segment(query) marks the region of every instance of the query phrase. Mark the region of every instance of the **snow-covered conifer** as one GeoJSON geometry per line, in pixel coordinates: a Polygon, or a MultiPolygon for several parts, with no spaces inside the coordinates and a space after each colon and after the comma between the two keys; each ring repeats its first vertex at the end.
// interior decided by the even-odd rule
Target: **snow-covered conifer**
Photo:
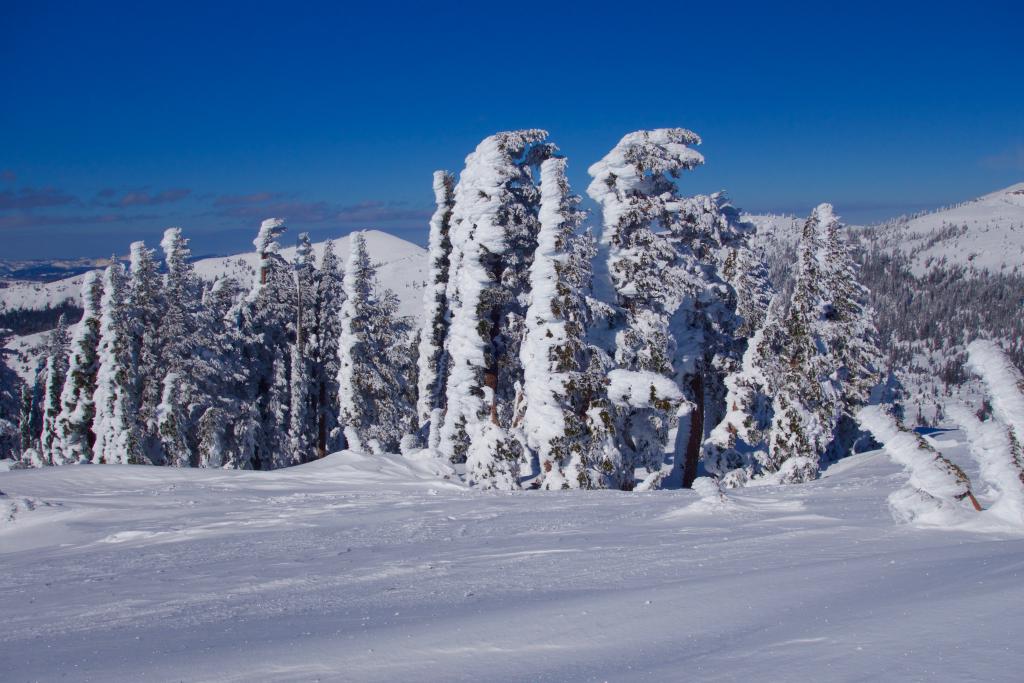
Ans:
{"type": "Polygon", "coordinates": [[[975,340],[968,347],[968,367],[982,379],[989,395],[994,416],[1006,425],[1011,431],[1018,444],[1024,444],[1024,376],[997,344],[988,340],[975,340]]]}
{"type": "Polygon", "coordinates": [[[998,496],[988,511],[1018,525],[1024,525],[1024,452],[1012,429],[995,417],[982,421],[970,409],[960,404],[947,405],[949,416],[959,425],[966,435],[971,453],[978,462],[981,477],[996,489],[998,496]]]}
{"type": "Polygon", "coordinates": [[[48,464],[54,464],[54,451],[59,449],[57,422],[61,409],[61,396],[68,368],[68,355],[70,344],[70,335],[64,314],[59,317],[56,328],[50,333],[47,345],[44,375],[42,407],[42,420],[40,436],[40,452],[42,461],[48,464]]]}
{"type": "Polygon", "coordinates": [[[23,457],[29,451],[35,449],[37,441],[35,430],[35,402],[33,394],[33,388],[30,384],[26,383],[22,385],[19,395],[18,418],[18,456],[23,457]]]}
{"type": "Polygon", "coordinates": [[[451,252],[450,226],[454,200],[454,175],[445,171],[435,171],[433,180],[436,208],[431,220],[428,242],[429,278],[424,291],[424,331],[421,337],[419,351],[417,416],[420,424],[430,423],[430,436],[427,440],[434,448],[440,435],[439,426],[443,406],[447,367],[444,345],[447,334],[450,313],[447,292],[449,277],[449,260],[451,252]]]}
{"type": "Polygon", "coordinates": [[[314,397],[311,393],[312,385],[312,372],[310,350],[316,347],[316,304],[314,288],[315,264],[308,233],[301,233],[299,237],[295,265],[296,301],[295,340],[291,347],[290,363],[289,412],[289,448],[292,464],[299,464],[313,459],[315,455],[315,445],[316,427],[314,397]]]}
{"type": "Polygon", "coordinates": [[[523,382],[519,355],[531,263],[539,227],[538,217],[539,191],[533,179],[533,167],[552,155],[553,146],[544,142],[548,134],[537,129],[499,133],[484,139],[468,157],[456,189],[450,234],[452,245],[447,296],[452,308],[446,350],[449,359],[445,398],[446,413],[438,445],[439,452],[454,462],[466,462],[468,482],[482,486],[509,489],[518,487],[522,447],[508,432],[514,418],[517,387],[523,382]]]}
{"type": "Polygon", "coordinates": [[[397,318],[397,297],[389,290],[381,290],[367,249],[364,235],[360,232],[352,235],[349,262],[344,275],[345,300],[342,306],[339,345],[339,390],[340,422],[349,449],[373,452],[397,452],[401,437],[415,427],[415,397],[409,398],[409,376],[403,376],[403,370],[410,363],[406,322],[397,318]]]}
{"type": "Polygon", "coordinates": [[[773,354],[777,360],[769,366],[776,371],[768,379],[773,389],[773,415],[768,450],[761,463],[764,470],[777,476],[782,484],[808,481],[817,477],[821,457],[831,441],[840,410],[840,401],[826,354],[827,341],[823,327],[826,313],[826,302],[823,296],[825,279],[821,269],[822,229],[834,219],[830,205],[822,204],[814,209],[803,227],[794,288],[787,311],[777,322],[766,330],[767,353],[773,354]]]}
{"type": "Polygon", "coordinates": [[[246,399],[256,404],[258,415],[258,428],[253,434],[255,440],[251,466],[257,469],[271,469],[291,463],[288,440],[288,430],[290,422],[290,399],[289,374],[297,304],[294,278],[290,267],[279,254],[280,246],[277,239],[286,229],[281,219],[269,219],[262,222],[255,244],[260,258],[259,270],[241,313],[242,334],[245,338],[245,358],[249,366],[247,372],[249,384],[246,399]]]}
{"type": "Polygon", "coordinates": [[[184,467],[194,465],[194,434],[193,413],[197,412],[205,397],[198,384],[200,359],[197,350],[206,344],[200,337],[200,310],[203,288],[191,262],[191,252],[180,228],[168,228],[161,243],[167,268],[163,289],[166,305],[164,318],[160,327],[161,339],[161,365],[164,376],[158,418],[161,446],[166,463],[175,466],[184,467]]]}
{"type": "Polygon", "coordinates": [[[316,398],[316,416],[317,428],[316,447],[318,458],[338,449],[342,439],[338,425],[338,418],[340,414],[338,384],[339,358],[338,351],[341,326],[341,307],[345,299],[341,267],[332,241],[327,241],[319,268],[316,274],[316,326],[317,332],[314,359],[313,387],[316,398]]]}
{"type": "Polygon", "coordinates": [[[139,463],[143,461],[135,417],[137,409],[133,402],[135,398],[136,366],[127,307],[127,279],[123,266],[114,259],[104,273],[97,383],[94,398],[96,413],[93,425],[95,440],[93,448],[93,463],[139,463]]]}
{"type": "Polygon", "coordinates": [[[849,454],[862,435],[855,418],[857,411],[868,402],[873,389],[880,381],[882,360],[878,345],[874,311],[869,304],[869,291],[859,282],[857,265],[850,248],[843,235],[842,224],[829,205],[822,205],[830,210],[824,213],[823,224],[825,235],[823,266],[823,297],[825,304],[822,331],[827,357],[826,363],[838,395],[838,410],[831,443],[827,453],[829,459],[834,460],[849,454]]]}
{"type": "MultiPolygon", "coordinates": [[[[735,332],[741,321],[736,314],[736,297],[724,274],[732,251],[742,247],[751,226],[742,223],[724,195],[680,197],[677,181],[679,174],[703,163],[703,157],[689,146],[700,143],[700,137],[688,130],[676,128],[634,132],[625,136],[612,151],[588,170],[593,179],[587,192],[603,208],[603,240],[608,248],[608,271],[626,322],[616,337],[615,360],[621,371],[652,373],[672,380],[679,390],[676,397],[652,401],[631,392],[637,406],[624,405],[618,429],[624,457],[620,476],[628,485],[635,467],[644,467],[651,473],[664,469],[666,448],[673,453],[672,470],[659,476],[671,476],[672,483],[686,485],[695,477],[706,423],[717,420],[719,411],[709,404],[725,393],[721,379],[737,361],[742,348],[735,332]],[[675,432],[675,444],[668,444],[671,431],[675,432]]],[[[645,373],[629,384],[645,385],[645,373]]]]}
{"type": "Polygon", "coordinates": [[[594,253],[592,236],[575,234],[584,216],[578,208],[579,198],[571,193],[565,174],[566,159],[552,157],[541,164],[540,233],[530,272],[530,302],[525,321],[526,331],[520,354],[525,375],[517,419],[529,448],[537,454],[540,468],[539,485],[548,489],[594,487],[600,479],[602,463],[593,461],[594,450],[586,416],[594,397],[584,377],[589,366],[591,353],[585,339],[588,320],[587,298],[591,285],[590,259],[594,253]]]}
{"type": "Polygon", "coordinates": [[[93,436],[92,430],[95,407],[93,400],[97,380],[101,301],[103,294],[103,282],[98,272],[92,271],[85,275],[82,286],[83,317],[75,328],[70,346],[67,374],[61,394],[61,411],[57,418],[57,439],[52,458],[53,464],[58,465],[91,461],[93,436]]]}
{"type": "Polygon", "coordinates": [[[142,442],[141,451],[146,462],[153,464],[163,464],[163,458],[158,427],[157,410],[162,398],[165,369],[162,362],[162,341],[165,337],[159,331],[164,319],[166,300],[163,293],[163,284],[153,250],[147,249],[144,243],[140,241],[130,244],[130,270],[128,287],[126,319],[131,330],[132,350],[137,366],[131,400],[132,405],[137,406],[137,424],[139,437],[142,442]]]}

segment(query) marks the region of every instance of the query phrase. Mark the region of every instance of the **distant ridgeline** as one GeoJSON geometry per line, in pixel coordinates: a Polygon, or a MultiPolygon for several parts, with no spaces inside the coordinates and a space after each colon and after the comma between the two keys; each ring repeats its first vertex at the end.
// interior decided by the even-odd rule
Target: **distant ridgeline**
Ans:
{"type": "MultiPolygon", "coordinates": [[[[41,362],[26,383],[4,375],[2,449],[26,466],[104,463],[268,469],[303,463],[343,448],[379,453],[424,449],[457,465],[469,483],[484,488],[650,488],[688,486],[702,473],[735,487],[754,479],[783,483],[813,480],[822,465],[873,443],[855,419],[864,404],[889,402],[899,391],[878,348],[870,293],[861,283],[846,232],[828,204],[819,205],[796,229],[785,283],[774,283],[753,241],[755,228],[721,194],[685,196],[679,178],[703,163],[697,134],[675,128],[631,132],[591,168],[587,194],[600,206],[601,243],[592,238],[566,176],[566,162],[542,130],[511,131],[488,137],[468,157],[459,178],[439,170],[433,179],[437,210],[430,222],[428,268],[418,320],[398,314],[404,303],[381,284],[361,233],[354,236],[344,269],[329,242],[319,262],[305,233],[289,259],[279,245],[284,221],[270,218],[259,227],[252,270],[236,270],[206,281],[200,276],[180,229],[168,229],[162,242],[163,262],[141,243],[132,244],[130,266],[117,263],[83,278],[81,320],[72,326],[70,309],[49,336],[41,362]]],[[[15,316],[19,331],[35,328],[15,316]]]]}

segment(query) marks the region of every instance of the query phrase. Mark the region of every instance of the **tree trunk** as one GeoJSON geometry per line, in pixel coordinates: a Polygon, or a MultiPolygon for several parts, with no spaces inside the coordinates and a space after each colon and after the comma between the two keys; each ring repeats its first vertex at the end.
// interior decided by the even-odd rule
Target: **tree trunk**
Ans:
{"type": "Polygon", "coordinates": [[[683,488],[691,488],[696,476],[703,439],[704,425],[705,402],[702,373],[698,372],[692,380],[691,387],[695,404],[690,420],[689,431],[684,462],[683,479],[682,484],[683,488]]]}

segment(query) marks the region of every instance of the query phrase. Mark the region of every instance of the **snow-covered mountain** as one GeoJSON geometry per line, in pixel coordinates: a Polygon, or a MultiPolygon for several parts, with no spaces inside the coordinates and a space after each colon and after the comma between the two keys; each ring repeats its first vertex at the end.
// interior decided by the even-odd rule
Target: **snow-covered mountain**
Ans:
{"type": "Polygon", "coordinates": [[[992,273],[1024,273],[1024,183],[1018,183],[1002,190],[950,207],[927,213],[897,219],[875,226],[860,229],[865,240],[875,244],[880,248],[898,252],[910,259],[911,268],[915,275],[922,276],[934,268],[964,266],[973,274],[985,271],[992,273]]]}
{"type": "MultiPolygon", "coordinates": [[[[421,303],[421,289],[426,276],[426,253],[423,248],[384,232],[369,229],[364,233],[371,258],[380,265],[378,275],[382,285],[395,291],[401,301],[400,311],[402,315],[418,316],[421,303]]],[[[51,282],[17,281],[0,290],[0,313],[17,309],[37,310],[57,306],[66,301],[78,302],[84,274],[81,274],[51,282]]],[[[232,276],[244,283],[250,282],[255,276],[258,255],[254,252],[202,259],[195,262],[196,271],[204,280],[211,281],[219,277],[232,276]]],[[[332,240],[342,263],[348,259],[350,237],[346,236],[332,240]]],[[[281,249],[282,256],[291,262],[295,255],[295,247],[281,249]]],[[[322,256],[326,241],[314,244],[317,260],[322,256]]]]}

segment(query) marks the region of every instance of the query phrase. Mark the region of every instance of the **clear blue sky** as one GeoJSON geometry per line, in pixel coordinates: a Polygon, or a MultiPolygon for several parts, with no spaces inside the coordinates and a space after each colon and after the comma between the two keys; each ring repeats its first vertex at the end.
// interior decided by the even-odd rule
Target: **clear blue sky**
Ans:
{"type": "Polygon", "coordinates": [[[58,3],[0,2],[0,258],[122,254],[134,238],[156,243],[164,226],[181,225],[199,254],[247,249],[260,218],[278,214],[288,219],[292,235],[307,229],[317,238],[363,227],[380,227],[422,244],[432,199],[429,176],[436,167],[460,171],[465,155],[487,134],[512,128],[545,127],[569,159],[573,187],[583,193],[587,168],[628,131],[663,126],[687,126],[702,135],[707,165],[683,179],[687,192],[725,189],[744,210],[805,213],[819,201],[831,201],[850,221],[865,221],[966,199],[1024,180],[1024,15],[1021,3],[834,3],[785,8],[778,3],[674,2],[346,3],[58,3]]]}

